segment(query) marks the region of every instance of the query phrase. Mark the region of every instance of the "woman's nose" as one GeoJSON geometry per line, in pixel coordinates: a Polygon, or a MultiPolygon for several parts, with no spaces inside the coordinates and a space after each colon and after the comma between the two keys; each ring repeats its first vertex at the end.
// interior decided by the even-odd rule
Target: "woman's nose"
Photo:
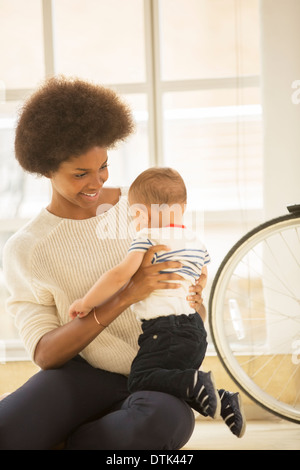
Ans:
{"type": "Polygon", "coordinates": [[[89,182],[90,186],[94,189],[97,189],[103,185],[105,181],[104,181],[103,177],[99,174],[94,174],[91,178],[89,182]]]}

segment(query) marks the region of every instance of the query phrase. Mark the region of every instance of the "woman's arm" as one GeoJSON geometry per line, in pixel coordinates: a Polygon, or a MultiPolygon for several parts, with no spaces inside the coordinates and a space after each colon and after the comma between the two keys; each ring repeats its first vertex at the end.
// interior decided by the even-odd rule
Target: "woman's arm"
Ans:
{"type": "Polygon", "coordinates": [[[160,271],[180,267],[180,263],[176,262],[170,262],[151,264],[151,261],[156,251],[164,250],[168,247],[157,245],[149,249],[144,256],[142,264],[136,273],[123,288],[102,304],[96,308],[96,315],[101,325],[97,323],[92,312],[82,319],[78,318],[62,326],[60,326],[48,332],[41,338],[36,347],[34,357],[35,362],[43,369],[47,369],[56,368],[61,366],[80,352],[105,329],[102,325],[108,326],[114,320],[127,308],[132,304],[144,299],[152,292],[157,289],[167,289],[180,287],[180,284],[172,283],[167,282],[171,280],[179,280],[183,278],[175,273],[167,273],[161,274],[160,271]]]}

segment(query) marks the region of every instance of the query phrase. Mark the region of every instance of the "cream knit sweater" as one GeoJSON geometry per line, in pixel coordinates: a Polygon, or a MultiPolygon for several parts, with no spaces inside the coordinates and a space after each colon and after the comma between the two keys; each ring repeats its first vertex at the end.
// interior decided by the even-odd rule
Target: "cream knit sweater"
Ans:
{"type": "MultiPolygon", "coordinates": [[[[120,262],[125,256],[134,234],[128,213],[127,190],[122,189],[120,201],[106,212],[95,217],[83,220],[64,219],[56,216],[43,209],[39,215],[14,235],[7,243],[4,250],[4,273],[10,296],[7,303],[7,310],[15,318],[15,322],[26,348],[33,359],[36,346],[43,335],[53,329],[70,321],[68,314],[69,305],[77,298],[82,297],[102,274],[120,262]]],[[[141,330],[140,325],[131,309],[126,309],[120,316],[82,351],[81,355],[93,366],[109,371],[128,375],[132,361],[138,349],[137,340],[141,330]]]]}

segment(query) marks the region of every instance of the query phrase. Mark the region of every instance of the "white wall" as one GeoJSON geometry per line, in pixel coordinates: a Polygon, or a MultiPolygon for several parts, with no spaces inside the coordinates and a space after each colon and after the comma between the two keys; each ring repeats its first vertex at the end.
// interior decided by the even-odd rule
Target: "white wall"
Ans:
{"type": "Polygon", "coordinates": [[[261,22],[262,99],[264,116],[264,184],[265,218],[271,218],[285,213],[287,203],[300,203],[300,0],[260,0],[261,22]],[[299,88],[293,90],[292,85],[297,79],[299,88]]]}

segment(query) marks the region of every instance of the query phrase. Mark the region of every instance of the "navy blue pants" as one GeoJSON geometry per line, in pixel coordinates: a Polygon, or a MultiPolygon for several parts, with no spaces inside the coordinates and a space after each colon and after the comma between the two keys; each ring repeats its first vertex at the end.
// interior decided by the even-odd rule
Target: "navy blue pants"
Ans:
{"type": "Polygon", "coordinates": [[[126,377],[119,374],[111,373],[94,368],[78,356],[58,369],[41,371],[31,378],[20,388],[0,402],[0,450],[44,450],[51,449],[62,441],[66,442],[66,449],[89,450],[145,450],[179,449],[189,440],[194,428],[194,417],[189,406],[183,401],[173,396],[164,393],[152,391],[141,391],[129,395],[126,377]]]}
{"type": "Polygon", "coordinates": [[[198,313],[188,315],[172,315],[143,321],[142,326],[143,333],[139,336],[139,342],[140,348],[133,362],[128,382],[130,392],[134,392],[140,390],[155,390],[172,394],[183,399],[187,399],[187,391],[193,389],[195,373],[201,365],[204,359],[207,347],[207,334],[201,318],[198,313]]]}

